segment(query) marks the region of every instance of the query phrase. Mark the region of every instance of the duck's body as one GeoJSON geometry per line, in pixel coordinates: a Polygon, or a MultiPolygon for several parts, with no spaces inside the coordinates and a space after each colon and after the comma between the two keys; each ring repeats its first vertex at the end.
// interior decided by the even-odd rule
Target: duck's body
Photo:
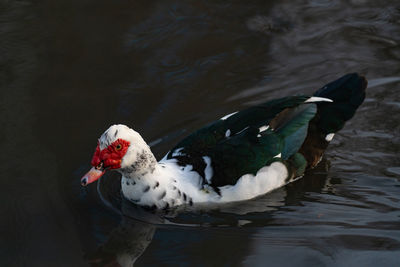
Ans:
{"type": "Polygon", "coordinates": [[[288,182],[288,173],[284,164],[280,162],[275,162],[260,169],[256,176],[251,174],[243,175],[236,184],[221,186],[215,188],[209,183],[204,181],[204,177],[200,175],[197,171],[193,170],[193,166],[187,165],[184,167],[179,166],[175,158],[170,160],[163,160],[158,163],[153,171],[141,177],[131,177],[128,173],[123,173],[121,183],[123,195],[129,200],[136,204],[153,208],[166,208],[184,204],[193,205],[193,203],[212,202],[225,202],[245,200],[268,192],[282,186],[288,182]]]}
{"type": "Polygon", "coordinates": [[[93,168],[81,181],[85,185],[98,179],[107,168],[116,169],[122,174],[122,194],[135,204],[156,208],[166,208],[178,205],[205,202],[226,202],[250,199],[266,193],[284,185],[303,175],[306,169],[314,167],[320,160],[324,151],[336,132],[342,128],[345,122],[353,116],[357,108],[364,100],[367,83],[365,79],[357,74],[349,74],[319,89],[313,96],[295,96],[273,100],[258,106],[230,114],[192,134],[180,142],[161,160],[157,162],[149,147],[137,132],[123,125],[113,125],[100,137],[98,147],[92,161],[93,168]]]}

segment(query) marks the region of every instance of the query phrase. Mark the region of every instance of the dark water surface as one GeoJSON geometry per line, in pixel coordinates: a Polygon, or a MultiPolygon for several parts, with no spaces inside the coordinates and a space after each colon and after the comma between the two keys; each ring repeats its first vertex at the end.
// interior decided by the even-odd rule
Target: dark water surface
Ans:
{"type": "Polygon", "coordinates": [[[4,1],[0,2],[0,145],[0,216],[0,266],[119,266],[130,266],[135,260],[137,266],[177,265],[186,266],[400,266],[400,1],[369,0],[249,1],[91,1],[4,1]],[[149,214],[118,199],[118,175],[112,174],[105,177],[99,186],[103,200],[99,196],[95,185],[82,189],[78,181],[87,170],[98,137],[111,123],[124,123],[139,131],[160,159],[180,138],[205,124],[226,114],[275,97],[301,93],[311,93],[322,85],[348,72],[359,72],[368,78],[369,86],[366,99],[356,115],[334,139],[320,165],[298,181],[257,199],[232,205],[205,207],[176,214],[149,214]]]}

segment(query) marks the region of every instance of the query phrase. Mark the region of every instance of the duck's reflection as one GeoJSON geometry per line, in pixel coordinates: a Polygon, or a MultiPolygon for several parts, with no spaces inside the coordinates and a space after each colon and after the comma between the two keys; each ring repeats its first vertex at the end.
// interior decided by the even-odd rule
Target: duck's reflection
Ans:
{"type": "Polygon", "coordinates": [[[89,263],[93,266],[132,266],[135,262],[142,254],[150,244],[154,235],[156,228],[154,225],[137,221],[126,217],[125,216],[120,225],[110,233],[106,242],[98,247],[97,251],[88,257],[89,263]]]}
{"type": "Polygon", "coordinates": [[[161,217],[154,213],[147,212],[140,207],[133,205],[122,197],[120,191],[120,178],[111,175],[99,181],[97,188],[98,193],[103,203],[117,213],[121,215],[121,220],[117,227],[110,231],[105,239],[102,239],[101,243],[94,252],[91,252],[85,256],[91,266],[133,266],[136,261],[144,252],[151,242],[156,230],[155,224],[162,223],[161,217]]]}

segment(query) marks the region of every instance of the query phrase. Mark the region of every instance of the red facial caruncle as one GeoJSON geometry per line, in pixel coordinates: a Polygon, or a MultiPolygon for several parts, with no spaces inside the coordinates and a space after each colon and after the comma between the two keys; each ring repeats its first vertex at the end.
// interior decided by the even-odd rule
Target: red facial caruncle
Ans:
{"type": "Polygon", "coordinates": [[[100,151],[100,145],[98,144],[92,159],[91,164],[94,168],[100,165],[99,164],[103,163],[103,168],[105,169],[109,168],[110,169],[117,169],[121,167],[121,162],[123,157],[126,153],[130,143],[127,141],[122,139],[118,139],[107,147],[100,151]]]}
{"type": "Polygon", "coordinates": [[[121,167],[122,158],[123,158],[129,148],[130,142],[122,139],[118,139],[105,148],[101,150],[99,143],[97,146],[91,162],[92,168],[89,172],[82,177],[81,182],[82,185],[85,186],[97,180],[104,174],[107,169],[117,169],[121,167]]]}

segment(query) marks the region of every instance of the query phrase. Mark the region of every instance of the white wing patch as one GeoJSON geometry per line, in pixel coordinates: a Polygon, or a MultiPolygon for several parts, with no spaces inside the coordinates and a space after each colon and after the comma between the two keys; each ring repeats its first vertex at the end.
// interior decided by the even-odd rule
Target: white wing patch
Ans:
{"type": "Polygon", "coordinates": [[[225,132],[225,136],[226,138],[230,137],[231,133],[230,129],[229,129],[225,132]]]}
{"type": "Polygon", "coordinates": [[[318,97],[310,97],[310,98],[303,102],[306,103],[321,102],[332,102],[334,101],[328,98],[318,97]]]}
{"type": "Polygon", "coordinates": [[[232,116],[233,115],[239,112],[237,111],[232,113],[231,113],[227,115],[226,115],[219,120],[225,120],[232,116]]]}
{"type": "Polygon", "coordinates": [[[204,171],[205,175],[205,178],[210,185],[213,174],[213,169],[211,165],[211,158],[206,156],[204,156],[202,157],[205,163],[206,163],[206,167],[204,171]]]}
{"type": "Polygon", "coordinates": [[[332,140],[335,134],[334,133],[330,133],[326,135],[325,140],[329,142],[332,140]]]}
{"type": "Polygon", "coordinates": [[[261,126],[259,129],[260,132],[267,131],[265,130],[269,129],[269,125],[263,125],[265,126],[261,126]]]}
{"type": "Polygon", "coordinates": [[[182,146],[181,148],[179,148],[173,151],[175,152],[172,153],[172,157],[180,156],[184,156],[186,154],[180,152],[184,149],[183,148],[182,146]]]}

